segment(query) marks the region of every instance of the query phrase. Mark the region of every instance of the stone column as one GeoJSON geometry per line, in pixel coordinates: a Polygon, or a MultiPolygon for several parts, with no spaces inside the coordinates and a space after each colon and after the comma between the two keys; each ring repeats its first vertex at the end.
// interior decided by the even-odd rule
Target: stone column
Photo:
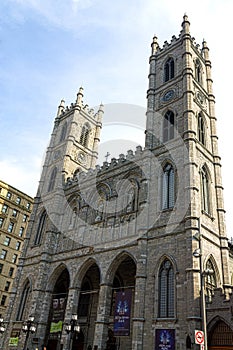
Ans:
{"type": "Polygon", "coordinates": [[[132,346],[132,350],[144,350],[143,342],[144,324],[145,320],[144,315],[145,311],[145,304],[146,282],[146,274],[147,258],[146,251],[147,243],[146,239],[141,238],[138,242],[140,251],[140,256],[137,262],[137,270],[135,286],[134,307],[133,323],[132,346]]]}
{"type": "MultiPolygon", "coordinates": [[[[71,319],[72,314],[77,314],[78,305],[78,301],[80,294],[80,289],[78,289],[74,287],[70,287],[66,306],[66,310],[64,320],[64,324],[69,324],[71,319]]],[[[61,344],[63,344],[63,350],[69,350],[69,338],[71,336],[67,334],[65,330],[65,327],[63,327],[63,330],[61,338],[61,344]]]]}
{"type": "Polygon", "coordinates": [[[93,347],[97,346],[99,350],[104,350],[106,346],[107,337],[108,333],[108,329],[110,310],[111,306],[112,290],[111,286],[104,283],[100,285],[99,296],[99,300],[97,314],[94,339],[93,347]]]}

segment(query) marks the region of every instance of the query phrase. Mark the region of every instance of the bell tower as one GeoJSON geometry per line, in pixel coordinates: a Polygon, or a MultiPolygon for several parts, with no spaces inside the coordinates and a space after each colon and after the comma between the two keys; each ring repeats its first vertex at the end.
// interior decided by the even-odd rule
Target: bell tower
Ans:
{"type": "Polygon", "coordinates": [[[88,105],[83,103],[83,88],[80,86],[75,103],[71,103],[70,107],[65,107],[65,102],[63,99],[58,107],[57,115],[55,119],[54,126],[49,145],[47,151],[40,183],[40,189],[44,195],[56,188],[56,182],[61,177],[65,181],[70,177],[74,176],[78,171],[86,171],[91,168],[95,167],[98,156],[98,146],[100,139],[100,133],[102,126],[103,106],[101,103],[98,110],[95,114],[94,110],[89,108],[88,105]],[[59,176],[56,175],[60,172],[59,176]]]}
{"type": "MultiPolygon", "coordinates": [[[[203,39],[202,46],[198,45],[190,33],[190,25],[187,15],[184,14],[181,31],[178,37],[173,36],[170,42],[165,41],[164,46],[160,47],[156,35],[153,39],[150,59],[149,84],[147,95],[147,117],[145,146],[147,150],[151,151],[161,167],[160,171],[164,180],[160,182],[161,188],[160,194],[161,200],[157,205],[160,218],[158,222],[166,233],[172,231],[172,238],[176,244],[184,247],[179,252],[174,250],[169,251],[173,257],[177,255],[177,262],[180,254],[183,260],[177,263],[184,267],[183,276],[187,277],[179,283],[187,290],[181,298],[187,298],[187,304],[185,310],[187,319],[194,323],[189,329],[198,327],[197,321],[199,312],[198,305],[194,303],[200,297],[200,271],[205,271],[210,265],[214,268],[215,276],[212,280],[213,284],[212,288],[222,288],[227,300],[230,292],[230,283],[228,245],[228,240],[225,227],[222,178],[221,173],[221,159],[218,153],[218,140],[216,128],[215,103],[212,86],[211,65],[207,43],[203,39]],[[193,253],[197,248],[202,258],[198,260],[193,253]]],[[[178,305],[177,310],[183,308],[178,305]]]]}

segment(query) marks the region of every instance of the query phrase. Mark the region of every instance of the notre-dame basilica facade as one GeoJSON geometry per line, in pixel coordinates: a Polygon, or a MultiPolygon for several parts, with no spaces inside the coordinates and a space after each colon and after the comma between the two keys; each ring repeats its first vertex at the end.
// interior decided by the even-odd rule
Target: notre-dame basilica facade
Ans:
{"type": "Polygon", "coordinates": [[[149,61],[149,81],[147,100],[145,147],[138,146],[135,151],[130,150],[100,165],[97,164],[100,135],[104,113],[103,104],[95,112],[83,103],[83,88],[79,89],[75,102],[67,108],[62,100],[59,106],[46,156],[35,202],[7,313],[8,326],[2,338],[3,349],[16,349],[79,350],[136,350],[163,349],[167,350],[202,349],[210,349],[233,349],[233,304],[232,297],[233,251],[227,237],[224,218],[223,191],[215,112],[215,99],[213,94],[209,50],[205,40],[200,47],[190,34],[190,24],[185,14],[180,34],[160,47],[156,37],[153,38],[151,55],[149,61]],[[37,329],[31,333],[22,331],[30,318],[37,329]]]}

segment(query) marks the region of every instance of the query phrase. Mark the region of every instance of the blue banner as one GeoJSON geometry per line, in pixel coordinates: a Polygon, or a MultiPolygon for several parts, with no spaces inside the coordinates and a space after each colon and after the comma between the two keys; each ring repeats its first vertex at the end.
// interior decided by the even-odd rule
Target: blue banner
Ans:
{"type": "Polygon", "coordinates": [[[155,350],[175,350],[175,330],[173,329],[156,329],[155,340],[155,350]]]}
{"type": "Polygon", "coordinates": [[[131,309],[132,291],[130,290],[126,290],[123,292],[117,292],[116,295],[115,303],[114,318],[114,335],[117,336],[128,336],[130,333],[130,315],[131,309]]]}

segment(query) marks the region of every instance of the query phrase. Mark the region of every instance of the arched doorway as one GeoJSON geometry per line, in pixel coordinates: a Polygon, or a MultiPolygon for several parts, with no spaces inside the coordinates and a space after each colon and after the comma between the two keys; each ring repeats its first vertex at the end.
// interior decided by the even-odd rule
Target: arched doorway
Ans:
{"type": "Polygon", "coordinates": [[[208,345],[208,349],[211,350],[233,350],[233,331],[224,321],[220,320],[216,322],[216,323],[211,330],[209,334],[208,345]]]}
{"type": "Polygon", "coordinates": [[[66,301],[67,301],[70,279],[68,270],[65,268],[60,274],[55,284],[52,295],[50,309],[49,314],[48,325],[46,335],[46,340],[45,344],[47,344],[47,350],[60,350],[60,342],[62,330],[66,307],[66,301]]]}
{"type": "Polygon", "coordinates": [[[93,262],[86,272],[82,280],[77,312],[79,324],[81,329],[81,332],[77,334],[75,341],[73,343],[72,350],[80,350],[87,349],[89,347],[93,348],[94,335],[95,329],[95,323],[97,316],[97,311],[99,294],[100,282],[100,273],[99,268],[96,263],[93,262]]]}
{"type": "MultiPolygon", "coordinates": [[[[132,347],[132,325],[134,298],[135,287],[136,265],[133,259],[130,256],[126,255],[121,258],[115,271],[113,279],[112,294],[110,317],[109,330],[108,337],[106,345],[106,349],[120,350],[131,349],[132,347]],[[124,320],[129,320],[125,322],[123,327],[122,322],[121,315],[123,315],[124,320]]],[[[116,261],[114,265],[118,262],[116,261]]]]}

